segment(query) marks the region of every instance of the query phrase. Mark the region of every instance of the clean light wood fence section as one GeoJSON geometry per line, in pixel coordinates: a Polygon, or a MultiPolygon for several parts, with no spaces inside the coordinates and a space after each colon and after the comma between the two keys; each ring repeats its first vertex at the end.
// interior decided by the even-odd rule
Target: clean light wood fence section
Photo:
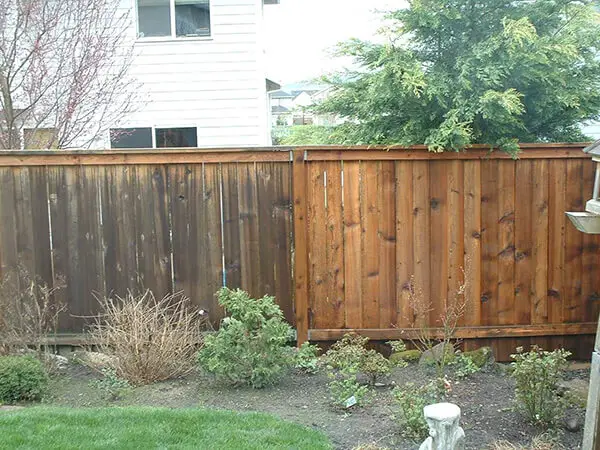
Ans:
{"type": "Polygon", "coordinates": [[[354,329],[377,340],[414,337],[414,317],[408,301],[411,276],[431,306],[427,323],[435,328],[453,292],[464,282],[468,307],[456,333],[467,346],[493,344],[499,359],[506,359],[517,345],[565,346],[583,357],[589,357],[600,303],[600,236],[581,235],[568,221],[563,212],[583,210],[593,186],[593,166],[578,144],[525,145],[519,161],[480,146],[461,153],[431,154],[422,147],[400,148],[333,147],[317,148],[121,150],[96,152],[62,151],[0,152],[0,267],[3,274],[20,263],[52,286],[64,277],[67,287],[59,293],[69,305],[70,314],[61,318],[61,332],[81,333],[86,317],[98,311],[95,295],[123,294],[129,289],[150,288],[159,296],[171,291],[183,291],[216,322],[224,315],[213,296],[220,286],[241,287],[255,296],[273,294],[298,333],[298,340],[331,341],[354,329]]]}
{"type": "Polygon", "coordinates": [[[85,321],[82,317],[97,313],[98,302],[94,295],[125,294],[127,290],[151,289],[158,297],[173,291],[183,291],[197,305],[208,311],[215,323],[223,316],[214,294],[223,285],[245,289],[254,295],[275,294],[289,321],[294,322],[291,288],[292,222],[291,191],[291,165],[288,151],[221,151],[217,153],[200,151],[101,153],[60,152],[4,153],[0,155],[0,264],[4,274],[20,263],[51,286],[66,281],[66,288],[58,293],[68,304],[70,315],[63,316],[60,326],[61,332],[81,332],[85,321]]]}
{"type": "Polygon", "coordinates": [[[528,146],[518,161],[479,148],[463,153],[430,154],[424,150],[336,149],[299,149],[294,163],[296,255],[296,301],[298,334],[313,340],[335,340],[351,329],[379,340],[415,337],[415,316],[409,300],[411,277],[426,303],[430,303],[428,326],[438,328],[447,303],[451,303],[460,285],[466,285],[466,313],[460,321],[456,336],[468,340],[466,347],[487,343],[490,337],[501,359],[506,359],[517,345],[535,342],[546,347],[563,345],[588,358],[600,305],[600,237],[580,233],[569,223],[564,211],[581,211],[592,193],[594,165],[581,151],[581,146],[528,146]]]}

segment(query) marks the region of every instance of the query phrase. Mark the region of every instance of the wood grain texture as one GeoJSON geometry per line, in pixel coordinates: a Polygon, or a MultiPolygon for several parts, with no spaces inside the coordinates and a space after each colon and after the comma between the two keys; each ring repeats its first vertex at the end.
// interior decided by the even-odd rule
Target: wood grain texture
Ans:
{"type": "Polygon", "coordinates": [[[361,195],[360,162],[344,162],[343,166],[344,180],[344,203],[343,207],[344,221],[344,268],[345,290],[345,328],[354,328],[362,326],[362,251],[361,212],[361,195]]]}

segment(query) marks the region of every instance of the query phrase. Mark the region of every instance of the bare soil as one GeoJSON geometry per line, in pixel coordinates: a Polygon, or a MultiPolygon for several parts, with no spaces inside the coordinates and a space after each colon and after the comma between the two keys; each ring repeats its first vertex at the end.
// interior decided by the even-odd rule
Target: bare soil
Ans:
{"type": "MultiPolygon", "coordinates": [[[[432,374],[416,365],[395,369],[386,381],[386,387],[377,388],[369,405],[345,411],[333,408],[330,403],[324,374],[311,375],[292,373],[278,385],[267,389],[233,388],[220,385],[209,377],[198,374],[183,379],[134,388],[119,400],[110,402],[104,399],[98,389],[90,385],[90,381],[99,377],[97,372],[79,365],[71,365],[65,373],[53,379],[51,389],[52,395],[45,401],[49,404],[76,407],[98,406],[110,404],[116,406],[141,405],[179,408],[202,407],[244,411],[261,411],[320,430],[329,436],[336,449],[351,449],[362,444],[374,444],[378,446],[399,449],[417,449],[420,444],[402,437],[401,427],[395,418],[396,412],[391,390],[408,382],[425,382],[432,374]]],[[[463,416],[461,422],[467,437],[467,449],[486,449],[493,441],[506,440],[514,444],[527,444],[542,431],[528,424],[514,409],[514,386],[503,365],[496,365],[493,369],[478,373],[466,380],[454,384],[448,400],[459,405],[463,416]]],[[[583,431],[571,432],[562,429],[557,432],[560,443],[567,449],[579,449],[583,431]]],[[[568,416],[576,418],[582,425],[585,411],[579,407],[568,411],[568,416]]],[[[574,370],[567,377],[587,378],[590,370],[574,370]]]]}

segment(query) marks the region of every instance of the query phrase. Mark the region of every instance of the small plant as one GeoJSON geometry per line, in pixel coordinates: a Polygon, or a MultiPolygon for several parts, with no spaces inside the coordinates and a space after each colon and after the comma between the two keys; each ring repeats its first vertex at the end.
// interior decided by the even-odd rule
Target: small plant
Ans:
{"type": "Polygon", "coordinates": [[[513,370],[512,375],[516,383],[515,390],[518,407],[531,422],[547,427],[555,425],[563,416],[567,406],[565,400],[559,395],[558,386],[561,376],[568,364],[567,359],[571,353],[562,349],[555,350],[551,352],[545,351],[536,346],[532,346],[530,352],[524,352],[522,347],[517,347],[517,353],[510,356],[516,361],[511,363],[513,370]]]}
{"type": "Polygon", "coordinates": [[[318,357],[319,347],[316,345],[312,345],[308,342],[304,342],[297,350],[294,359],[294,368],[302,372],[313,374],[318,371],[318,357]]]}
{"type": "Polygon", "coordinates": [[[325,363],[331,370],[357,374],[361,373],[367,376],[371,385],[375,384],[378,377],[387,375],[391,370],[391,363],[377,351],[365,349],[369,339],[358,335],[349,333],[343,336],[341,340],[337,341],[325,355],[325,363]]]}
{"type": "Polygon", "coordinates": [[[357,381],[356,373],[351,370],[347,370],[345,371],[329,372],[328,376],[330,380],[328,386],[330,394],[330,398],[333,404],[338,407],[347,408],[351,406],[364,404],[369,392],[369,387],[362,385],[357,381]]]}
{"type": "Polygon", "coordinates": [[[433,381],[423,386],[419,387],[412,383],[408,383],[402,388],[395,388],[393,392],[394,396],[399,407],[400,416],[400,420],[403,430],[403,434],[407,437],[417,439],[421,439],[426,437],[429,429],[423,413],[423,408],[429,404],[435,403],[440,394],[439,392],[440,388],[439,383],[433,381]]]}
{"type": "Polygon", "coordinates": [[[191,372],[195,367],[194,357],[198,348],[202,343],[202,332],[207,326],[208,320],[204,311],[192,308],[188,299],[180,293],[168,295],[158,301],[151,291],[147,290],[139,296],[130,292],[124,297],[106,298],[100,300],[101,312],[91,330],[91,337],[97,344],[100,351],[111,357],[117,375],[135,385],[156,382],[183,376],[191,372]]]}
{"type": "Polygon", "coordinates": [[[101,370],[103,378],[99,380],[92,381],[91,385],[101,390],[105,398],[111,401],[119,400],[122,396],[131,386],[127,380],[119,377],[113,368],[103,368],[101,370]]]}
{"type": "Polygon", "coordinates": [[[480,371],[482,369],[477,366],[471,358],[467,356],[462,353],[457,353],[456,357],[452,363],[451,363],[454,368],[454,374],[457,379],[464,379],[480,371]]]}
{"type": "Polygon", "coordinates": [[[25,401],[40,400],[42,396],[46,391],[48,383],[48,376],[42,363],[36,358],[29,356],[0,356],[0,403],[13,403],[21,401],[25,401]]]}
{"type": "Polygon", "coordinates": [[[390,363],[397,367],[408,367],[408,362],[403,356],[407,350],[406,345],[403,340],[397,340],[395,341],[387,341],[386,343],[391,347],[392,353],[390,357],[390,363]]]}
{"type": "Polygon", "coordinates": [[[261,388],[278,382],[287,369],[293,365],[293,349],[287,345],[292,336],[292,329],[285,321],[282,311],[271,296],[265,296],[259,299],[252,299],[245,291],[222,288],[218,294],[220,304],[230,316],[223,319],[219,331],[206,337],[204,344],[198,355],[198,362],[205,371],[214,375],[218,380],[235,385],[249,385],[255,388],[261,388]]]}

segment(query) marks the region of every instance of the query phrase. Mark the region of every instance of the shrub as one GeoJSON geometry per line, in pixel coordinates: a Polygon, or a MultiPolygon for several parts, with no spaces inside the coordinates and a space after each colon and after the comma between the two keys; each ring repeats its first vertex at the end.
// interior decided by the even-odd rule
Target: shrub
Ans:
{"type": "Polygon", "coordinates": [[[454,368],[454,374],[457,379],[463,379],[467,378],[471,375],[480,371],[481,367],[477,366],[473,360],[468,356],[463,353],[458,353],[455,359],[451,364],[454,368]]]}
{"type": "Polygon", "coordinates": [[[336,406],[346,408],[356,405],[362,405],[365,401],[369,392],[369,388],[366,386],[359,383],[356,377],[356,373],[349,369],[344,371],[330,372],[328,374],[329,381],[328,386],[330,394],[330,401],[336,406]]]}
{"type": "Polygon", "coordinates": [[[60,276],[56,281],[54,287],[50,287],[40,278],[31,274],[25,266],[19,265],[15,269],[8,271],[0,281],[0,354],[9,354],[27,350],[30,345],[34,347],[40,360],[44,360],[42,353],[45,347],[45,341],[48,336],[56,331],[59,315],[66,310],[66,305],[55,293],[65,286],[60,276]]]}
{"type": "Polygon", "coordinates": [[[378,377],[386,375],[391,371],[391,363],[382,355],[374,350],[367,350],[365,347],[369,340],[367,337],[362,337],[356,334],[349,333],[343,336],[342,339],[336,342],[325,355],[325,362],[331,370],[355,374],[362,373],[368,377],[370,384],[374,385],[378,377]]]}
{"type": "Polygon", "coordinates": [[[100,351],[110,356],[117,375],[136,385],[166,380],[186,375],[195,368],[194,356],[202,340],[202,331],[208,322],[204,311],[191,308],[189,300],[180,293],[168,295],[158,301],[151,291],[147,290],[139,296],[129,292],[125,297],[105,298],[101,301],[101,312],[91,330],[92,341],[96,342],[100,351]]]}
{"type": "Polygon", "coordinates": [[[14,403],[20,401],[24,401],[39,400],[46,390],[48,383],[48,377],[43,365],[39,360],[30,356],[0,356],[0,403],[14,403]]]}
{"type": "Polygon", "coordinates": [[[298,370],[305,373],[309,373],[313,374],[317,372],[318,368],[318,357],[319,347],[316,345],[312,345],[308,342],[304,342],[297,350],[294,357],[294,367],[298,370]]]}
{"type": "Polygon", "coordinates": [[[259,388],[276,383],[293,363],[293,349],[287,345],[292,336],[292,329],[285,321],[282,311],[271,296],[265,296],[259,299],[252,299],[245,291],[223,288],[218,292],[219,302],[230,316],[222,320],[219,331],[205,338],[204,346],[198,354],[198,362],[205,371],[214,375],[220,381],[235,385],[249,385],[255,388],[259,388]]]}
{"type": "Polygon", "coordinates": [[[403,430],[403,434],[407,437],[418,439],[422,439],[426,437],[429,429],[424,416],[424,407],[435,402],[439,395],[439,385],[435,380],[423,386],[419,387],[412,383],[408,383],[402,388],[395,388],[393,392],[396,402],[399,407],[400,416],[400,420],[403,430]]]}
{"type": "Polygon", "coordinates": [[[522,347],[517,348],[517,353],[510,356],[516,361],[511,363],[513,370],[512,375],[516,383],[515,389],[518,406],[527,418],[534,423],[544,426],[553,426],[563,416],[567,405],[564,399],[559,395],[558,386],[561,376],[567,366],[567,359],[571,353],[562,349],[555,350],[551,352],[545,351],[533,345],[529,352],[524,352],[522,347]]]}
{"type": "Polygon", "coordinates": [[[103,368],[101,370],[103,378],[99,380],[92,381],[91,385],[101,390],[105,398],[109,400],[117,400],[122,397],[123,393],[131,387],[128,381],[119,377],[114,369],[110,368],[103,368]]]}

